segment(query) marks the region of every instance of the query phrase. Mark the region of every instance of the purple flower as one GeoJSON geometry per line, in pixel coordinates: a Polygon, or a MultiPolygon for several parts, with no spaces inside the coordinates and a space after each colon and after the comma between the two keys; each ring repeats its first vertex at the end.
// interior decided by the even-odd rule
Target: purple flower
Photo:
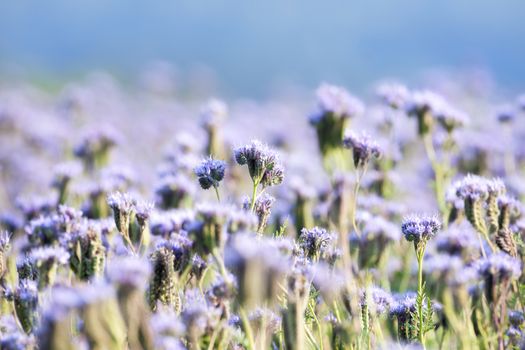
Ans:
{"type": "Polygon", "coordinates": [[[151,272],[151,267],[148,261],[135,257],[130,256],[126,257],[121,257],[113,259],[107,267],[108,280],[121,286],[130,286],[134,288],[144,289],[148,281],[149,276],[151,272]]]}
{"type": "Polygon", "coordinates": [[[256,140],[254,140],[248,145],[236,148],[234,151],[235,160],[240,165],[247,165],[248,167],[250,176],[255,183],[261,183],[264,187],[281,184],[284,178],[284,170],[277,154],[267,146],[256,140]]]}
{"type": "Polygon", "coordinates": [[[525,316],[523,312],[518,310],[511,310],[508,315],[509,321],[510,322],[512,326],[520,328],[525,322],[525,316]]]}
{"type": "Polygon", "coordinates": [[[452,225],[438,236],[435,243],[438,252],[446,253],[452,255],[467,257],[469,254],[477,252],[479,248],[479,242],[476,233],[470,225],[466,224],[461,224],[459,225],[452,225]]]}
{"type": "Polygon", "coordinates": [[[215,127],[219,124],[224,120],[228,113],[228,107],[225,102],[218,99],[211,99],[203,106],[200,112],[203,124],[206,129],[210,129],[215,127]]]}
{"type": "Polygon", "coordinates": [[[144,222],[148,220],[154,207],[154,203],[143,201],[137,201],[134,207],[136,216],[138,220],[144,222]]]}
{"type": "Polygon", "coordinates": [[[343,145],[347,148],[352,150],[353,154],[354,165],[357,167],[366,165],[372,157],[378,158],[382,155],[382,151],[378,144],[375,141],[371,140],[370,136],[363,134],[359,136],[352,132],[350,132],[343,138],[343,145]]]}
{"type": "Polygon", "coordinates": [[[441,227],[441,223],[439,221],[436,216],[416,215],[406,216],[402,223],[402,231],[407,241],[413,241],[417,243],[421,241],[426,241],[434,236],[438,231],[441,227]]]}
{"type": "Polygon", "coordinates": [[[451,133],[454,130],[467,124],[469,120],[469,118],[467,114],[448,105],[443,105],[438,109],[434,111],[434,116],[444,129],[451,133]]]}
{"type": "Polygon", "coordinates": [[[477,269],[480,276],[486,278],[490,278],[499,280],[503,280],[516,279],[520,276],[522,272],[521,267],[521,263],[518,259],[514,258],[509,255],[505,253],[496,253],[498,254],[493,254],[486,258],[480,259],[477,263],[477,269]]]}
{"type": "Polygon", "coordinates": [[[198,179],[200,186],[204,189],[208,189],[213,186],[213,187],[217,188],[224,177],[226,164],[224,161],[219,160],[215,160],[210,157],[210,158],[203,160],[200,165],[195,168],[194,171],[198,179]]]}
{"type": "Polygon", "coordinates": [[[363,103],[358,99],[347,92],[344,88],[337,86],[324,83],[316,90],[318,111],[310,117],[310,122],[314,125],[318,123],[326,114],[330,114],[345,118],[350,118],[362,113],[364,109],[363,103]]]}
{"type": "Polygon", "coordinates": [[[60,247],[42,247],[40,248],[36,248],[31,250],[30,255],[31,260],[36,263],[54,262],[63,265],[67,264],[69,260],[69,254],[64,248],[60,247]]]}
{"type": "Polygon", "coordinates": [[[452,186],[456,188],[456,195],[461,199],[468,199],[474,201],[481,200],[485,200],[488,196],[488,190],[487,181],[485,178],[475,175],[470,175],[470,174],[452,186]]]}
{"type": "Polygon", "coordinates": [[[376,92],[377,94],[384,103],[396,109],[404,109],[407,102],[410,96],[409,90],[403,85],[395,83],[387,83],[379,86],[376,92]]]}
{"type": "Polygon", "coordinates": [[[335,235],[322,228],[318,227],[315,227],[311,229],[302,228],[299,240],[299,245],[303,251],[306,257],[310,259],[319,259],[327,251],[329,247],[335,240],[335,235]]]}
{"type": "Polygon", "coordinates": [[[134,208],[136,202],[134,198],[128,193],[115,192],[108,195],[107,200],[109,207],[115,211],[123,213],[131,213],[134,208]]]}
{"type": "Polygon", "coordinates": [[[369,311],[370,312],[375,315],[379,315],[383,314],[389,310],[394,301],[392,295],[379,287],[374,286],[368,288],[361,293],[361,307],[365,307],[365,303],[369,311]]]}
{"type": "Polygon", "coordinates": [[[406,111],[408,115],[412,115],[417,116],[427,112],[434,114],[442,110],[447,104],[446,100],[441,96],[431,91],[427,90],[422,90],[420,91],[413,91],[410,96],[409,100],[406,105],[406,111]]]}

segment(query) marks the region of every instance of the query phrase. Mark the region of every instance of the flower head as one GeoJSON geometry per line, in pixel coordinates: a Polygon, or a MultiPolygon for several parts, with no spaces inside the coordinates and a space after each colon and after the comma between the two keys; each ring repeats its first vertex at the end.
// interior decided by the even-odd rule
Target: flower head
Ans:
{"type": "Polygon", "coordinates": [[[154,203],[150,202],[143,201],[141,200],[142,201],[137,201],[134,206],[135,210],[135,214],[138,220],[142,222],[146,222],[149,218],[153,209],[154,209],[154,203]]]}
{"type": "Polygon", "coordinates": [[[377,94],[384,103],[396,109],[404,109],[406,104],[408,101],[410,94],[409,90],[403,85],[395,83],[385,83],[387,84],[380,85],[377,90],[377,94]]]}
{"type": "Polygon", "coordinates": [[[37,264],[49,262],[53,262],[58,264],[63,265],[67,264],[70,256],[68,252],[64,248],[60,247],[42,247],[33,249],[30,253],[30,257],[33,262],[37,264]]]}
{"type": "Polygon", "coordinates": [[[228,107],[225,102],[215,98],[211,99],[201,108],[200,113],[202,119],[203,125],[206,129],[209,129],[215,127],[224,120],[228,113],[228,107]]]}
{"type": "Polygon", "coordinates": [[[368,288],[361,293],[361,304],[362,308],[366,303],[368,309],[371,313],[376,315],[380,315],[384,313],[389,310],[394,301],[392,295],[384,290],[378,287],[373,286],[368,288]]]}
{"type": "Polygon", "coordinates": [[[337,86],[324,83],[316,90],[318,112],[310,117],[310,122],[315,125],[327,114],[330,114],[344,118],[351,118],[361,113],[364,109],[363,103],[358,99],[347,92],[344,88],[337,86]]]}
{"type": "Polygon", "coordinates": [[[204,189],[208,189],[213,186],[214,187],[218,187],[220,182],[224,178],[225,172],[226,162],[219,160],[215,160],[210,157],[210,158],[203,160],[194,170],[199,182],[200,186],[204,189]]]}
{"type": "Polygon", "coordinates": [[[148,280],[151,270],[150,263],[137,257],[128,256],[117,258],[111,261],[107,268],[107,276],[110,281],[123,287],[127,287],[127,286],[135,288],[144,289],[148,280]]]}
{"type": "Polygon", "coordinates": [[[479,275],[485,278],[491,278],[501,280],[516,279],[520,276],[522,272],[521,268],[521,264],[519,260],[510,256],[510,255],[503,253],[496,253],[498,254],[493,254],[486,258],[483,258],[478,261],[477,266],[478,271],[479,275]]]}
{"type": "Polygon", "coordinates": [[[371,158],[378,158],[382,155],[382,151],[378,144],[374,141],[367,135],[363,134],[359,136],[352,132],[350,132],[343,138],[343,145],[347,148],[352,150],[353,154],[354,165],[357,167],[359,166],[363,166],[368,163],[371,158]]]}
{"type": "Polygon", "coordinates": [[[402,231],[407,241],[413,241],[416,243],[422,241],[426,241],[431,238],[437,233],[441,226],[441,224],[436,216],[417,215],[406,216],[402,223],[402,231]]]}
{"type": "Polygon", "coordinates": [[[248,145],[240,147],[234,150],[235,161],[240,165],[247,165],[249,170],[250,176],[254,182],[260,183],[264,186],[280,185],[284,178],[284,170],[276,153],[267,146],[256,140],[254,140],[248,145]]]}
{"type": "Polygon", "coordinates": [[[310,259],[318,259],[327,251],[329,247],[335,240],[335,235],[329,232],[322,228],[318,227],[315,227],[311,229],[302,228],[299,240],[299,244],[305,255],[307,257],[310,259]]]}

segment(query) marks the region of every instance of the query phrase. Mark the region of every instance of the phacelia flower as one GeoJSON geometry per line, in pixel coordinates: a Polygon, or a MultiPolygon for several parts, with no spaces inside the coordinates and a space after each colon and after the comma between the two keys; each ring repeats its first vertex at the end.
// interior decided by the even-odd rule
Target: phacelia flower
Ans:
{"type": "Polygon", "coordinates": [[[436,235],[441,226],[441,224],[438,219],[434,216],[426,216],[412,215],[405,218],[402,223],[402,232],[408,242],[412,241],[416,243],[429,240],[431,238],[436,235]]]}
{"type": "Polygon", "coordinates": [[[299,244],[305,255],[307,257],[312,260],[319,260],[320,256],[321,258],[335,240],[335,235],[329,232],[322,228],[318,227],[313,227],[315,228],[309,229],[303,228],[300,235],[299,240],[299,244]]]}
{"type": "Polygon", "coordinates": [[[342,87],[341,87],[324,83],[316,90],[318,112],[310,118],[311,123],[315,125],[327,114],[330,114],[338,116],[342,118],[351,118],[361,113],[364,109],[362,102],[350,94],[342,87]]]}
{"type": "Polygon", "coordinates": [[[468,122],[469,118],[467,114],[448,105],[446,105],[441,107],[441,109],[434,111],[434,116],[439,123],[446,131],[450,133],[454,130],[463,126],[468,122]]]}
{"type": "Polygon", "coordinates": [[[44,247],[40,248],[36,248],[31,251],[29,255],[33,265],[35,266],[38,272],[38,287],[41,289],[53,284],[56,276],[58,266],[67,264],[70,256],[68,252],[63,247],[44,247]]]}
{"type": "Polygon", "coordinates": [[[195,168],[194,171],[198,179],[200,186],[204,189],[208,189],[213,186],[213,187],[217,188],[224,177],[226,164],[224,161],[216,160],[209,158],[202,161],[200,165],[195,168]]]}
{"type": "Polygon", "coordinates": [[[182,173],[177,175],[166,175],[161,178],[159,184],[155,187],[156,202],[162,209],[181,208],[190,201],[192,196],[195,191],[195,183],[182,173]]]}
{"type": "Polygon", "coordinates": [[[284,178],[284,170],[276,153],[267,146],[256,140],[251,142],[251,144],[235,149],[234,154],[236,162],[240,165],[247,165],[248,167],[250,176],[256,184],[261,184],[266,187],[281,184],[284,178]]]}
{"type": "Polygon", "coordinates": [[[379,146],[376,142],[372,141],[370,137],[364,134],[359,136],[352,132],[350,132],[344,137],[343,141],[343,145],[347,148],[352,150],[353,156],[354,165],[357,167],[361,167],[365,165],[373,158],[378,158],[381,156],[382,152],[379,146]]]}
{"type": "Polygon", "coordinates": [[[475,263],[479,277],[483,278],[485,294],[489,302],[495,302],[502,299],[504,300],[508,294],[509,290],[510,282],[519,278],[522,273],[522,266],[520,260],[505,253],[496,253],[481,259],[475,263]]]}
{"type": "Polygon", "coordinates": [[[209,100],[200,110],[200,115],[203,121],[202,121],[205,128],[208,129],[216,127],[224,120],[228,113],[228,108],[227,104],[223,101],[214,98],[209,100]]]}
{"type": "Polygon", "coordinates": [[[441,96],[433,92],[426,90],[421,91],[415,91],[411,93],[409,100],[405,106],[405,110],[408,115],[417,118],[418,124],[418,131],[419,135],[427,134],[431,129],[434,123],[435,116],[447,106],[446,100],[441,96]]]}
{"type": "Polygon", "coordinates": [[[391,294],[380,288],[373,286],[375,287],[370,287],[361,293],[361,308],[367,307],[369,313],[373,315],[381,315],[388,311],[394,300],[391,294]]]}
{"type": "MultiPolygon", "coordinates": [[[[270,216],[272,207],[275,201],[275,198],[267,194],[263,194],[256,199],[253,213],[254,212],[258,219],[257,232],[262,234],[267,224],[268,220],[270,216]]],[[[250,202],[249,198],[245,198],[243,205],[243,208],[248,212],[250,208],[250,202]]]]}
{"type": "Polygon", "coordinates": [[[376,92],[380,99],[387,105],[395,109],[404,109],[410,95],[409,90],[403,85],[395,83],[387,83],[379,86],[376,92]]]}
{"type": "Polygon", "coordinates": [[[477,266],[478,272],[481,276],[486,278],[489,277],[500,280],[516,279],[520,276],[522,272],[521,268],[521,264],[519,260],[508,255],[504,253],[496,253],[498,254],[493,254],[486,258],[483,258],[478,261],[477,266]]]}
{"type": "Polygon", "coordinates": [[[341,143],[350,118],[362,113],[364,106],[359,100],[348,93],[344,88],[326,84],[322,84],[317,90],[317,109],[309,118],[311,125],[315,127],[316,131],[319,149],[323,158],[325,168],[330,171],[335,170],[332,163],[341,151],[341,143]]]}
{"type": "Polygon", "coordinates": [[[260,305],[264,302],[275,303],[280,292],[280,287],[284,280],[285,275],[289,265],[288,259],[282,255],[280,251],[266,240],[253,235],[245,234],[238,234],[233,236],[226,247],[225,256],[225,265],[230,269],[237,279],[239,290],[239,300],[245,307],[250,308],[260,305]]]}
{"type": "Polygon", "coordinates": [[[473,255],[479,250],[479,242],[476,233],[468,223],[463,224],[455,224],[450,226],[442,233],[437,238],[435,243],[437,252],[446,253],[453,256],[458,256],[468,258],[473,255]]]}
{"type": "Polygon", "coordinates": [[[119,257],[111,261],[107,268],[107,276],[109,281],[116,284],[120,287],[127,288],[136,288],[142,290],[145,288],[151,272],[151,267],[149,262],[134,256],[129,256],[125,257],[119,257]]]}

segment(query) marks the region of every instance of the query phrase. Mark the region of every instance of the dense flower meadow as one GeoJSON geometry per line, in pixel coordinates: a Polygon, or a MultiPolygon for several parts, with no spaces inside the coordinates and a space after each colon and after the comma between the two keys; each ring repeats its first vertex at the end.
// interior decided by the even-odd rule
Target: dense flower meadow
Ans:
{"type": "Polygon", "coordinates": [[[358,99],[342,87],[322,83],[311,97],[274,98],[265,102],[209,100],[147,88],[130,91],[107,77],[99,76],[49,94],[27,84],[0,89],[0,349],[301,349],[525,349],[525,219],[522,215],[525,196],[525,96],[516,98],[494,88],[451,81],[430,90],[413,89],[397,83],[380,83],[374,96],[358,99]]]}

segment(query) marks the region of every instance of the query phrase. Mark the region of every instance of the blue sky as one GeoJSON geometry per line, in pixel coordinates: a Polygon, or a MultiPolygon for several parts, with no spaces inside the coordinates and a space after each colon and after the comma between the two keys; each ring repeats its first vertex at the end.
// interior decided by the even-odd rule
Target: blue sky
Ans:
{"type": "Polygon", "coordinates": [[[525,22],[522,17],[525,12],[525,1],[451,0],[431,1],[417,0],[349,1],[269,0],[258,2],[235,0],[183,1],[93,0],[87,1],[53,0],[43,1],[18,0],[0,2],[0,72],[9,73],[15,68],[35,72],[42,72],[51,77],[74,75],[93,69],[106,69],[122,76],[134,74],[153,60],[162,59],[172,62],[182,71],[201,65],[210,67],[223,85],[235,93],[249,95],[262,93],[279,83],[285,82],[310,87],[324,80],[359,89],[385,76],[410,80],[430,68],[460,69],[475,66],[487,67],[499,82],[521,89],[525,76],[525,22]]]}

